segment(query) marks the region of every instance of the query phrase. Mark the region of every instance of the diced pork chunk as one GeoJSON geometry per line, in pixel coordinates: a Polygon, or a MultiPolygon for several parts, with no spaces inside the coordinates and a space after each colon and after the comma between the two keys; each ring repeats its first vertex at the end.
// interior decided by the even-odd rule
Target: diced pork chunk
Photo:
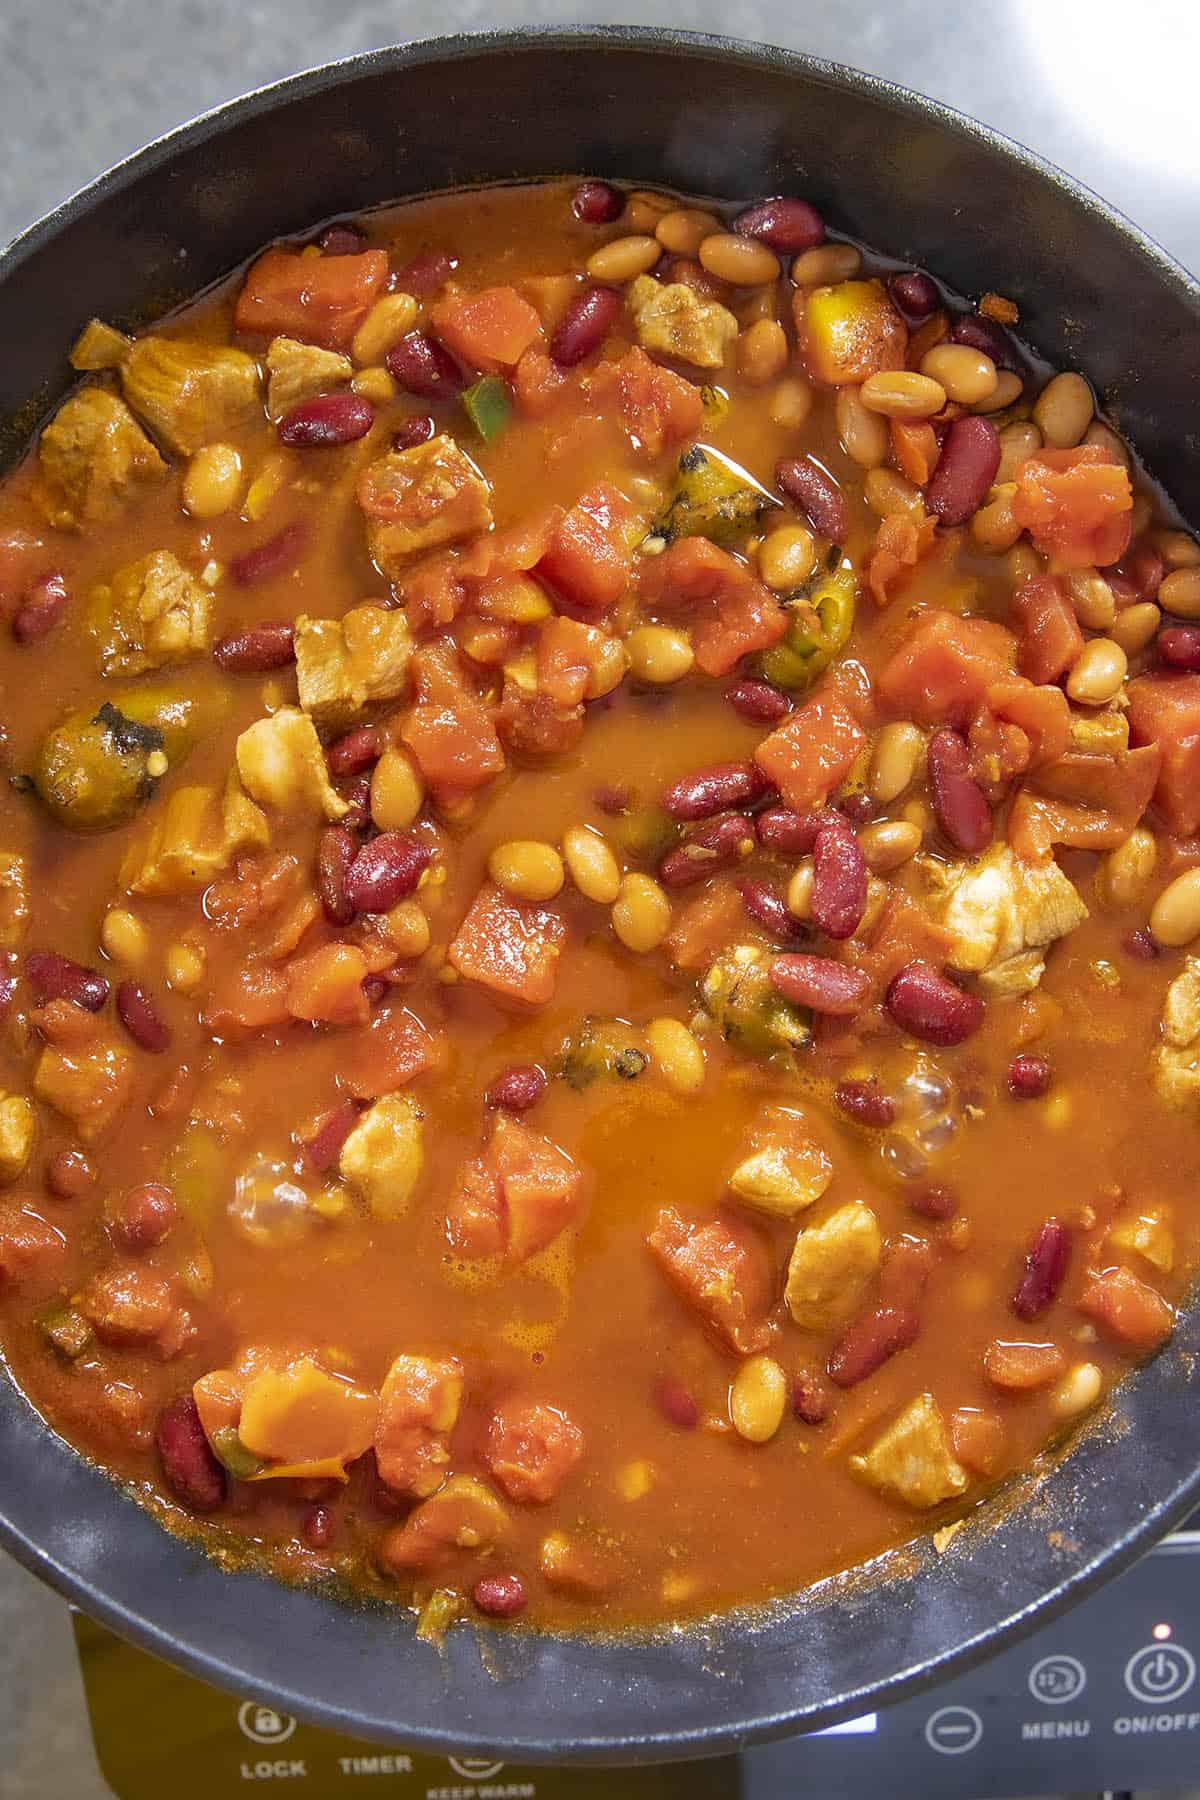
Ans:
{"type": "Polygon", "coordinates": [[[1154,1051],[1152,1069],[1153,1081],[1159,1097],[1172,1109],[1182,1111],[1200,1107],[1200,957],[1188,956],[1183,968],[1170,984],[1165,996],[1162,1020],[1162,1041],[1154,1051]]]}
{"type": "Polygon", "coordinates": [[[270,835],[264,814],[248,799],[235,775],[231,775],[223,791],[210,786],[190,786],[174,790],[151,827],[147,837],[133,844],[123,860],[120,873],[121,884],[134,893],[152,896],[171,895],[205,887],[229,867],[235,856],[248,849],[266,846],[270,835]]]}
{"type": "Polygon", "coordinates": [[[1108,1242],[1116,1250],[1142,1257],[1162,1273],[1169,1274],[1175,1263],[1175,1235],[1169,1210],[1166,1206],[1149,1208],[1120,1218],[1110,1232],[1108,1242]]]}
{"type": "Polygon", "coordinates": [[[803,1329],[822,1331],[847,1322],[858,1309],[868,1286],[881,1264],[882,1238],[875,1212],[863,1202],[852,1202],[842,1206],[821,1223],[799,1231],[789,1262],[785,1299],[793,1320],[803,1329]]]}
{"type": "Polygon", "coordinates": [[[864,1454],[850,1458],[850,1469],[867,1484],[913,1508],[926,1509],[963,1493],[969,1482],[968,1474],[953,1454],[943,1417],[932,1395],[924,1392],[913,1400],[864,1454]]]}
{"type": "Polygon", "coordinates": [[[390,580],[399,579],[412,558],[435,547],[469,537],[491,528],[490,487],[480,471],[449,435],[441,434],[412,449],[390,452],[367,467],[360,478],[357,495],[366,520],[369,551],[377,567],[390,580]]]}
{"type": "Polygon", "coordinates": [[[0,851],[0,950],[14,950],[21,944],[28,930],[30,919],[27,864],[24,856],[18,853],[0,851]]]}
{"type": "MultiPolygon", "coordinates": [[[[1080,925],[1088,916],[1087,908],[1073,884],[1052,859],[1036,864],[1021,861],[1005,843],[992,846],[977,862],[937,866],[934,876],[943,893],[936,907],[939,925],[954,939],[948,956],[952,968],[979,975],[982,986],[994,993],[1020,993],[1037,986],[1045,970],[1045,948],[1080,925]]],[[[926,873],[933,873],[933,865],[925,863],[926,873]]]]}
{"type": "Polygon", "coordinates": [[[396,1218],[407,1210],[423,1168],[423,1129],[420,1111],[409,1097],[395,1092],[372,1103],[342,1146],[339,1161],[340,1173],[362,1197],[373,1215],[385,1219],[396,1218]]]}
{"type": "Polygon", "coordinates": [[[448,1438],[458,1420],[464,1389],[464,1371],[457,1359],[403,1353],[395,1358],[382,1385],[374,1449],[380,1478],[393,1491],[423,1499],[436,1491],[445,1479],[449,1460],[448,1438]]]}
{"type": "Polygon", "coordinates": [[[561,1409],[531,1400],[509,1399],[497,1407],[490,1422],[483,1454],[491,1475],[507,1498],[520,1503],[545,1503],[554,1498],[584,1455],[584,1437],[579,1428],[561,1409]]]}
{"type": "Polygon", "coordinates": [[[0,1183],[9,1183],[18,1179],[24,1171],[32,1154],[36,1128],[35,1111],[29,1099],[23,1095],[0,1094],[0,1183]]]}
{"type": "Polygon", "coordinates": [[[750,1151],[729,1177],[729,1188],[743,1204],[777,1217],[791,1217],[820,1198],[833,1179],[833,1165],[826,1151],[811,1132],[802,1114],[788,1108],[770,1107],[756,1123],[751,1135],[750,1151]]]}
{"type": "Polygon", "coordinates": [[[34,1092],[37,1098],[51,1105],[66,1117],[86,1143],[98,1142],[112,1128],[128,1100],[132,1081],[132,1060],[125,1048],[100,1036],[78,1044],[47,1044],[41,1053],[34,1074],[34,1092]]]}
{"type": "Polygon", "coordinates": [[[211,637],[212,594],[168,551],[159,551],[115,571],[108,584],[95,588],[90,598],[86,623],[96,645],[100,669],[105,676],[136,676],[148,671],[181,663],[207,650],[211,637]]]}
{"type": "Polygon", "coordinates": [[[738,321],[728,309],[682,283],[661,284],[645,274],[636,278],[628,290],[628,303],[635,322],[637,340],[643,349],[682,360],[702,368],[713,369],[721,367],[738,332],[738,321]]]}
{"type": "Polygon", "coordinates": [[[266,354],[266,364],[268,372],[267,413],[273,423],[277,423],[299,403],[349,383],[354,373],[352,360],[347,356],[284,336],[272,339],[266,354]]]}
{"type": "Polygon", "coordinates": [[[772,1301],[773,1277],[769,1252],[763,1240],[750,1225],[724,1215],[706,1220],[686,1218],[669,1205],[660,1211],[648,1239],[648,1247],[680,1297],[735,1350],[746,1355],[762,1349],[767,1340],[765,1316],[772,1301]]]}
{"type": "Polygon", "coordinates": [[[300,706],[321,726],[337,729],[346,725],[368,705],[398,698],[405,692],[412,649],[411,635],[404,613],[365,603],[351,609],[340,619],[322,619],[301,615],[295,623],[295,645],[300,706]]]}
{"type": "Polygon", "coordinates": [[[288,706],[254,723],[241,733],[236,742],[237,769],[243,785],[254,800],[281,811],[321,813],[330,821],[341,820],[349,808],[332,787],[322,746],[311,718],[300,709],[288,706]]]}
{"type": "Polygon", "coordinates": [[[196,340],[151,335],[135,341],[121,365],[121,380],[126,400],[159,440],[177,455],[189,456],[205,444],[237,435],[263,417],[258,368],[253,358],[241,350],[196,340]]]}
{"type": "Polygon", "coordinates": [[[497,1495],[484,1483],[470,1476],[454,1475],[434,1494],[420,1503],[403,1523],[386,1533],[378,1549],[381,1567],[392,1574],[408,1576],[414,1571],[426,1573],[445,1567],[460,1555],[493,1547],[505,1541],[510,1531],[509,1515],[497,1495]]]}
{"type": "Polygon", "coordinates": [[[70,396],[41,435],[38,454],[39,478],[34,497],[51,525],[70,531],[112,519],[130,499],[166,473],[166,464],[123,400],[103,386],[86,386],[70,396]]]}

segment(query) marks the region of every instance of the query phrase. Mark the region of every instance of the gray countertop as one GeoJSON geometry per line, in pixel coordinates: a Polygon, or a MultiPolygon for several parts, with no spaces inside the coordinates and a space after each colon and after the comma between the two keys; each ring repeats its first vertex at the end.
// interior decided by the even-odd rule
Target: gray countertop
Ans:
{"type": "MultiPolygon", "coordinates": [[[[1200,20],[1193,0],[1144,0],[1134,13],[1114,0],[983,0],[951,7],[916,0],[838,0],[838,4],[695,0],[685,9],[675,0],[578,7],[562,0],[268,0],[0,0],[0,242],[7,239],[114,161],[178,122],[250,88],[318,63],[406,38],[507,25],[605,21],[690,26],[802,49],[900,81],[986,120],[1056,161],[1130,215],[1191,269],[1200,271],[1200,212],[1194,173],[1200,165],[1200,116],[1195,83],[1200,20]]],[[[22,1571],[0,1559],[0,1795],[3,1800],[97,1800],[108,1791],[95,1770],[65,1608],[22,1571]]]]}

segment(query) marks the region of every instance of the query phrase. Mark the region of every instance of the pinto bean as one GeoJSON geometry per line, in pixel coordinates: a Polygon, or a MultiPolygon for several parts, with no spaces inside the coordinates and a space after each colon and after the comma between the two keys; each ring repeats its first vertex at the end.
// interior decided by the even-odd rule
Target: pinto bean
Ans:
{"type": "Polygon", "coordinates": [[[959,732],[948,727],[935,733],[928,746],[927,763],[934,810],[943,833],[957,849],[970,856],[978,855],[991,841],[994,832],[991,812],[982,789],[970,774],[970,755],[967,739],[959,732]]]}
{"type": "Polygon", "coordinates": [[[815,927],[827,936],[839,940],[849,938],[859,926],[866,906],[868,871],[863,851],[855,835],[843,822],[823,825],[817,832],[813,846],[813,879],[810,916],[815,927]]]}
{"type": "Polygon", "coordinates": [[[213,1512],[225,1501],[228,1485],[227,1476],[208,1443],[194,1398],[189,1392],[171,1403],[160,1415],[156,1430],[156,1444],[167,1482],[178,1499],[195,1512],[213,1512]]]}
{"type": "Polygon", "coordinates": [[[816,531],[837,544],[843,541],[849,528],[849,513],[845,495],[833,477],[811,457],[780,460],[775,469],[776,483],[786,497],[803,511],[816,531]]]}
{"type": "Polygon", "coordinates": [[[426,843],[405,832],[382,833],[362,847],[347,870],[344,880],[345,896],[356,912],[386,912],[414,892],[423,873],[432,859],[432,851],[426,843]]]}
{"type": "Polygon", "coordinates": [[[1058,1294],[1065,1279],[1070,1259],[1072,1234],[1069,1226],[1059,1219],[1051,1217],[1040,1227],[1026,1256],[1024,1271],[1011,1300],[1011,1308],[1018,1317],[1026,1321],[1035,1319],[1048,1308],[1058,1294]]]}
{"type": "Polygon", "coordinates": [[[294,406],[279,422],[277,429],[279,441],[289,448],[339,447],[357,441],[369,432],[374,422],[374,409],[362,395],[352,392],[337,392],[317,395],[294,406]]]}
{"type": "Polygon", "coordinates": [[[577,219],[586,224],[605,224],[615,222],[625,210],[626,196],[622,191],[610,183],[596,178],[579,182],[572,196],[571,209],[577,219]]]}
{"type": "Polygon", "coordinates": [[[984,1019],[984,1002],[977,996],[965,992],[927,961],[913,960],[898,972],[887,990],[884,1006],[896,1024],[909,1035],[942,1047],[950,1047],[963,1041],[977,1030],[984,1019]]]}
{"type": "Polygon", "coordinates": [[[833,1095],[835,1105],[856,1123],[875,1129],[885,1128],[893,1122],[896,1114],[896,1101],[881,1089],[874,1077],[865,1079],[849,1079],[838,1084],[833,1095]]]}
{"type": "Polygon", "coordinates": [[[920,1321],[917,1312],[910,1307],[882,1306],[861,1315],[851,1323],[829,1356],[827,1367],[830,1378],[839,1387],[848,1388],[856,1385],[874,1373],[892,1356],[914,1344],[919,1333],[920,1321]]]}
{"type": "Polygon", "coordinates": [[[384,359],[385,368],[403,389],[420,397],[435,400],[451,400],[457,398],[466,385],[466,379],[458,364],[444,346],[424,332],[411,331],[389,350],[384,359]]]}
{"type": "Polygon", "coordinates": [[[173,1189],[163,1183],[147,1182],[136,1185],[125,1192],[116,1204],[109,1222],[109,1229],[118,1246],[133,1253],[138,1253],[155,1247],[163,1242],[176,1222],[178,1211],[173,1189]]]}
{"type": "Polygon", "coordinates": [[[219,667],[227,673],[264,673],[290,665],[295,661],[293,625],[287,621],[260,622],[222,638],[214,645],[212,654],[219,667]]]}
{"type": "Polygon", "coordinates": [[[33,992],[35,1003],[39,1005],[55,999],[68,999],[88,1012],[98,1012],[104,1005],[109,995],[109,983],[105,977],[67,957],[48,951],[32,951],[25,957],[24,972],[33,992]]]}
{"type": "Polygon", "coordinates": [[[360,1110],[353,1100],[347,1099],[331,1110],[325,1117],[312,1136],[304,1142],[305,1157],[316,1174],[324,1174],[336,1163],[344,1143],[354,1129],[360,1116],[360,1110]]]}
{"type": "Polygon", "coordinates": [[[561,367],[574,367],[595,351],[613,328],[624,307],[624,297],[617,289],[592,284],[573,301],[557,327],[551,339],[549,353],[552,360],[561,367]]]}
{"type": "Polygon", "coordinates": [[[502,1071],[488,1087],[484,1098],[486,1107],[519,1114],[530,1110],[547,1092],[548,1080],[540,1065],[530,1064],[513,1064],[502,1071]]]}
{"type": "Polygon", "coordinates": [[[870,991],[870,978],[859,968],[823,957],[801,953],[790,953],[778,957],[773,961],[769,973],[772,986],[792,1002],[820,1013],[835,1016],[850,1016],[861,1009],[870,991]]]}
{"type": "Polygon", "coordinates": [[[504,1619],[514,1618],[524,1611],[528,1597],[522,1578],[514,1573],[492,1573],[479,1578],[472,1590],[472,1599],[477,1609],[488,1617],[504,1619]]]}
{"type": "Polygon", "coordinates": [[[799,923],[789,910],[783,898],[765,882],[747,877],[738,880],[736,885],[746,911],[768,934],[785,942],[795,939],[800,931],[799,923]]]}
{"type": "Polygon", "coordinates": [[[251,586],[276,578],[295,565],[305,549],[309,530],[303,521],[294,521],[264,543],[232,560],[229,566],[230,577],[236,586],[251,586]]]}
{"type": "Polygon", "coordinates": [[[694,885],[718,869],[740,860],[754,844],[754,826],[748,817],[735,813],[703,821],[685,841],[666,853],[658,868],[659,881],[667,888],[676,889],[694,885]]]}
{"type": "Polygon", "coordinates": [[[34,582],[12,619],[12,633],[17,642],[24,645],[42,639],[60,622],[67,608],[69,596],[63,575],[56,571],[44,575],[34,582]]]}
{"type": "Polygon", "coordinates": [[[769,782],[752,762],[729,762],[714,765],[695,771],[679,780],[663,793],[661,803],[665,811],[673,818],[682,822],[691,822],[755,802],[769,791],[769,782]]]}
{"type": "Polygon", "coordinates": [[[976,414],[954,419],[947,431],[936,467],[925,491],[925,505],[945,526],[964,524],[984,503],[995,479],[1001,452],[999,434],[990,420],[976,414]]]}
{"type": "Polygon", "coordinates": [[[757,239],[781,255],[798,255],[822,243],[825,237],[824,221],[814,206],[801,199],[783,196],[766,199],[746,209],[734,219],[732,229],[739,235],[757,239]]]}
{"type": "Polygon", "coordinates": [[[142,985],[129,979],[119,984],[116,994],[116,1009],[123,1025],[138,1046],[149,1053],[160,1054],[167,1049],[171,1041],[170,1029],[162,1018],[153,999],[142,985]]]}
{"type": "Polygon", "coordinates": [[[792,711],[792,702],[787,694],[767,681],[754,678],[745,678],[731,684],[725,691],[725,698],[737,713],[751,722],[760,724],[777,723],[792,711]]]}

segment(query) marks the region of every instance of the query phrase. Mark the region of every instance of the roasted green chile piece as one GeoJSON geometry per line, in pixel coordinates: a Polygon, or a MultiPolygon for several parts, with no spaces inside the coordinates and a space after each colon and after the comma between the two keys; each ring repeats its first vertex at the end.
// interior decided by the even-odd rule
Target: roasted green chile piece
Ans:
{"type": "Polygon", "coordinates": [[[723,1038],[748,1055],[765,1056],[802,1045],[810,1038],[808,1011],[783,998],[769,983],[770,954],[753,945],[734,945],[712,964],[704,978],[701,991],[703,1005],[716,1024],[723,1038]]]}
{"type": "Polygon", "coordinates": [[[691,536],[703,536],[720,545],[730,546],[752,529],[764,510],[778,502],[738,466],[710,448],[695,443],[679,458],[677,483],[666,508],[651,529],[650,538],[668,543],[691,536]]]}
{"type": "Polygon", "coordinates": [[[40,745],[32,777],[39,798],[60,824],[81,832],[109,830],[130,820],[152,795],[158,778],[181,761],[195,744],[218,724],[227,704],[215,688],[201,695],[156,683],[123,691],[93,708],[76,709],[47,731],[40,745]]]}
{"type": "Polygon", "coordinates": [[[78,1309],[68,1304],[62,1304],[46,1312],[39,1321],[40,1328],[48,1342],[65,1360],[74,1361],[86,1351],[93,1341],[94,1335],[91,1325],[78,1309]]]}
{"type": "Polygon", "coordinates": [[[814,683],[847,644],[853,627],[858,586],[852,569],[838,568],[815,578],[804,591],[786,601],[789,620],[786,634],[777,645],[759,655],[758,672],[775,686],[791,691],[806,689],[814,683]]]}
{"type": "Polygon", "coordinates": [[[585,1019],[579,1032],[565,1041],[561,1048],[555,1070],[556,1074],[577,1091],[583,1091],[597,1079],[606,1076],[628,1081],[636,1079],[644,1070],[648,1061],[642,1033],[624,1021],[591,1017],[585,1019]]]}

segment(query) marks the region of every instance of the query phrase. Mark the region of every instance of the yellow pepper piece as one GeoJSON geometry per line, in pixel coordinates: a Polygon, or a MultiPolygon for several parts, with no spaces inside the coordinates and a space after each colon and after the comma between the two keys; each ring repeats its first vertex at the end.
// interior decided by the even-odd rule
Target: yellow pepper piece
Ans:
{"type": "Polygon", "coordinates": [[[907,329],[879,280],[854,280],[795,293],[794,302],[797,329],[808,370],[815,379],[831,385],[860,383],[876,372],[903,370],[907,343],[907,329]]]}
{"type": "Polygon", "coordinates": [[[374,1440],[379,1397],[323,1370],[310,1358],[300,1358],[283,1371],[266,1371],[251,1380],[244,1394],[238,1434],[244,1448],[274,1465],[255,1479],[289,1476],[331,1476],[345,1479],[345,1465],[364,1453],[374,1440]]]}

